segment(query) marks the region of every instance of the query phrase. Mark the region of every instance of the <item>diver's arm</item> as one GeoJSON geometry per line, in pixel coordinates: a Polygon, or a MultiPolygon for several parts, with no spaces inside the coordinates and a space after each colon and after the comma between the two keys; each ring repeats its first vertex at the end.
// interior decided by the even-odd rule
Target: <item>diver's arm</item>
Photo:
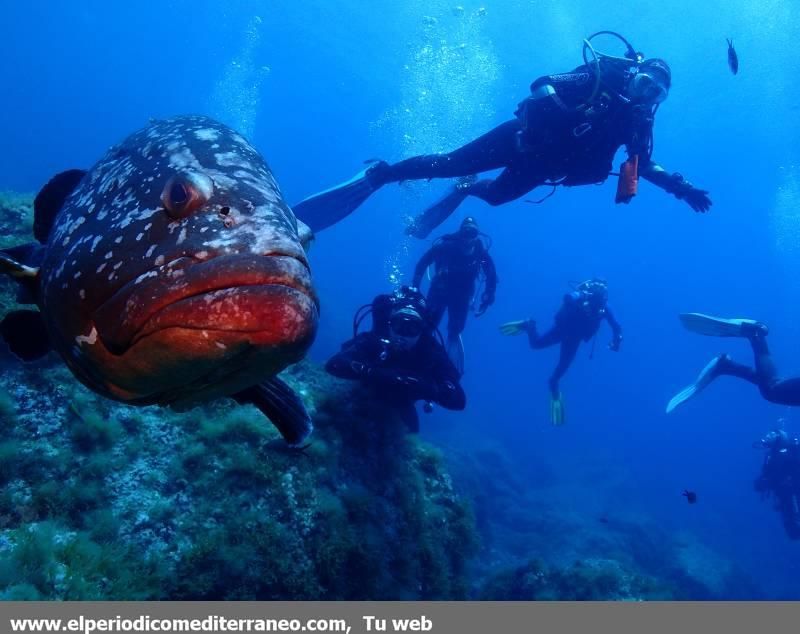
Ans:
{"type": "Polygon", "coordinates": [[[639,164],[639,172],[640,176],[678,198],[687,202],[694,211],[704,213],[711,207],[712,203],[707,191],[695,187],[679,173],[670,174],[661,166],[652,160],[639,164]]]}
{"type": "Polygon", "coordinates": [[[340,352],[329,359],[325,366],[326,371],[332,375],[339,378],[355,380],[363,378],[364,373],[368,367],[368,363],[370,359],[369,351],[370,343],[368,339],[370,333],[362,333],[355,338],[344,343],[340,352]]]}
{"type": "Polygon", "coordinates": [[[443,348],[436,343],[436,348],[432,350],[433,358],[433,363],[428,384],[431,393],[426,399],[437,403],[446,409],[455,410],[463,410],[466,405],[466,395],[460,383],[460,376],[458,371],[443,348]]]}
{"type": "Polygon", "coordinates": [[[445,407],[450,409],[463,409],[463,405],[459,408],[457,395],[460,388],[458,384],[445,380],[439,380],[427,373],[414,371],[407,368],[384,366],[376,367],[366,367],[362,375],[363,380],[369,385],[393,396],[412,401],[423,400],[436,402],[445,407]]]}
{"type": "Polygon", "coordinates": [[[421,257],[416,266],[413,277],[412,286],[419,289],[424,275],[426,271],[434,261],[440,249],[440,245],[434,245],[421,257]]]}
{"type": "Polygon", "coordinates": [[[614,316],[609,306],[607,306],[605,310],[605,318],[612,330],[613,335],[611,343],[609,344],[609,348],[614,351],[619,351],[623,339],[621,326],[614,316]]]}

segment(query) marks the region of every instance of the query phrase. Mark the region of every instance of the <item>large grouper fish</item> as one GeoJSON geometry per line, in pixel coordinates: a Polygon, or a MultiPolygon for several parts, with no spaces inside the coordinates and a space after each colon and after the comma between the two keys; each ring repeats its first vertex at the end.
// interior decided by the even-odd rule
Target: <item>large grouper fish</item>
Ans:
{"type": "Polygon", "coordinates": [[[0,251],[0,271],[19,281],[18,302],[37,305],[38,310],[15,310],[4,317],[0,329],[13,354],[29,362],[55,349],[82,383],[103,396],[132,405],[158,404],[184,410],[201,402],[227,396],[259,407],[291,445],[301,445],[312,431],[312,423],[299,397],[276,374],[305,355],[316,334],[319,309],[304,248],[312,236],[285,202],[266,161],[242,136],[218,122],[203,116],[180,116],[152,122],[111,149],[90,171],[72,170],[54,176],[34,200],[34,242],[0,251]]]}

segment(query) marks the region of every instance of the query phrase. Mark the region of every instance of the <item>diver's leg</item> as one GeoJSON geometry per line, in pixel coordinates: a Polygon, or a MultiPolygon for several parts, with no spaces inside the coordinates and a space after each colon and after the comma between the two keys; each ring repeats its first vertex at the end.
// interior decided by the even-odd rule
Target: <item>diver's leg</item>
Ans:
{"type": "Polygon", "coordinates": [[[450,294],[448,304],[448,339],[458,338],[465,328],[471,298],[471,294],[465,294],[460,292],[450,294]]]}
{"type": "Polygon", "coordinates": [[[581,341],[580,337],[567,337],[562,340],[561,345],[559,361],[549,380],[549,385],[553,396],[557,397],[559,394],[559,382],[570,366],[575,357],[581,341]]]}
{"type": "Polygon", "coordinates": [[[448,328],[447,349],[448,355],[459,373],[463,375],[465,366],[465,355],[463,343],[461,335],[465,327],[471,297],[471,293],[466,294],[460,291],[458,292],[451,292],[448,303],[448,328]]]}
{"type": "Polygon", "coordinates": [[[555,325],[549,330],[539,337],[535,322],[529,325],[527,329],[530,347],[534,349],[540,349],[552,346],[561,342],[562,340],[562,333],[559,326],[555,325]]]}
{"type": "Polygon", "coordinates": [[[426,300],[428,316],[431,323],[438,327],[442,319],[444,312],[447,307],[446,290],[446,286],[438,277],[434,277],[431,283],[426,300]]]}
{"type": "Polygon", "coordinates": [[[542,184],[545,179],[541,176],[535,166],[525,162],[507,168],[494,179],[481,179],[466,187],[466,195],[477,197],[493,206],[498,206],[516,200],[542,184]]]}
{"type": "Polygon", "coordinates": [[[519,121],[514,119],[504,123],[469,143],[449,153],[416,156],[391,165],[385,164],[375,165],[371,177],[377,185],[406,180],[461,177],[508,166],[514,159],[517,152],[517,134],[520,129],[519,121]]]}
{"type": "Polygon", "coordinates": [[[768,347],[766,336],[762,333],[756,333],[749,337],[755,360],[757,384],[762,395],[766,400],[778,404],[793,406],[800,406],[800,377],[782,379],[778,377],[776,368],[768,347]]]}

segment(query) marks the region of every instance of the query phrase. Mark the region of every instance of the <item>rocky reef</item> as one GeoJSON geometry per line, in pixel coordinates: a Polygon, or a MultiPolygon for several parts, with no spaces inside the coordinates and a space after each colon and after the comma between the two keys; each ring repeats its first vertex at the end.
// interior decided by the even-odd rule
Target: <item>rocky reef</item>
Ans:
{"type": "Polygon", "coordinates": [[[467,597],[467,564],[476,546],[470,507],[455,493],[439,452],[405,433],[403,423],[352,385],[337,382],[311,363],[296,366],[285,376],[303,395],[315,415],[315,440],[303,451],[289,450],[258,410],[224,401],[180,415],[160,408],[129,408],[98,398],[75,383],[65,368],[41,364],[3,373],[0,407],[4,439],[0,446],[0,588],[3,598],[58,599],[423,599],[467,597]]]}

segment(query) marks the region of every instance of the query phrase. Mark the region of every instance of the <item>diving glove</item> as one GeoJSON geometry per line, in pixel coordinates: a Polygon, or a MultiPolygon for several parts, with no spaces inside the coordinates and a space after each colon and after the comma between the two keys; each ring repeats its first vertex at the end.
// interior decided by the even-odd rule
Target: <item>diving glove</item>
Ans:
{"type": "Polygon", "coordinates": [[[679,173],[674,173],[671,178],[672,182],[668,190],[680,200],[685,200],[694,211],[700,213],[705,213],[710,209],[712,202],[709,196],[709,192],[695,187],[679,173]]]}
{"type": "Polygon", "coordinates": [[[559,391],[557,394],[551,395],[550,408],[551,423],[555,426],[562,426],[565,422],[565,413],[564,402],[562,394],[559,391]]]}

